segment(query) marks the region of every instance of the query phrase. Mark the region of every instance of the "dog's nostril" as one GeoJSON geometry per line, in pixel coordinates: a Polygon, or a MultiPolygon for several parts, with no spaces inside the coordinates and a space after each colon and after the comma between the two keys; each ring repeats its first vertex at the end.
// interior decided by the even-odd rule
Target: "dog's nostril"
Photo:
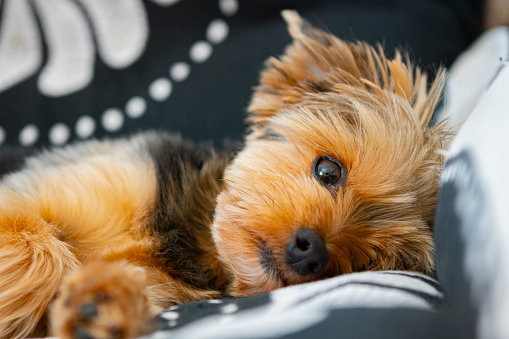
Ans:
{"type": "Polygon", "coordinates": [[[289,267],[300,275],[305,276],[312,274],[319,274],[324,270],[328,263],[329,259],[329,255],[324,242],[320,235],[313,229],[305,227],[298,230],[294,235],[291,242],[288,245],[286,249],[286,261],[289,267]]]}
{"type": "Polygon", "coordinates": [[[306,239],[300,238],[302,237],[297,236],[296,240],[296,244],[299,249],[303,251],[307,251],[310,247],[310,244],[308,240],[306,239]]]}

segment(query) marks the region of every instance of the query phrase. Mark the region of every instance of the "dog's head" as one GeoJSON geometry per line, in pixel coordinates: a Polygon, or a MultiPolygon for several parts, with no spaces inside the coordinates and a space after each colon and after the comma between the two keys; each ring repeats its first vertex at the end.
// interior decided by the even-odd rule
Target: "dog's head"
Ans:
{"type": "Polygon", "coordinates": [[[226,171],[224,191],[219,195],[213,230],[213,235],[222,259],[234,276],[232,293],[236,296],[252,295],[285,286],[361,270],[403,269],[431,273],[434,263],[431,231],[442,159],[437,152],[445,147],[446,129],[442,126],[428,128],[428,123],[438,101],[444,81],[444,72],[440,71],[428,91],[426,76],[396,53],[394,60],[387,60],[381,51],[363,43],[347,43],[304,22],[295,12],[285,10],[284,15],[294,42],[280,59],[269,59],[249,108],[250,132],[246,138],[246,145],[226,171]]]}

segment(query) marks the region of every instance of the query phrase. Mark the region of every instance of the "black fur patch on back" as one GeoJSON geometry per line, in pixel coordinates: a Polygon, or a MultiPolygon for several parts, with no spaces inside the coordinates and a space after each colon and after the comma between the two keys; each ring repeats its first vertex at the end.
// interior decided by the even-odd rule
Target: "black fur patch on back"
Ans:
{"type": "Polygon", "coordinates": [[[217,272],[212,271],[209,264],[211,256],[215,257],[215,251],[210,231],[215,205],[215,200],[221,189],[223,171],[230,157],[226,155],[217,156],[211,147],[200,147],[192,143],[183,141],[177,136],[159,133],[147,136],[150,154],[153,159],[157,171],[158,189],[158,195],[153,223],[150,227],[153,236],[159,239],[161,245],[158,253],[172,270],[171,275],[175,274],[182,280],[198,288],[215,290],[225,288],[225,286],[216,286],[217,272]]]}

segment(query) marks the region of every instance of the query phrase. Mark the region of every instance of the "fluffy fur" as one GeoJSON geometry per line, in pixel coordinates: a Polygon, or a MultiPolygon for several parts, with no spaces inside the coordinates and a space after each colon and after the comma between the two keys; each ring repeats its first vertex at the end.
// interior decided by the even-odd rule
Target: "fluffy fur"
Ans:
{"type": "Polygon", "coordinates": [[[442,159],[437,151],[446,147],[447,132],[443,126],[427,127],[443,86],[444,74],[441,70],[428,91],[426,76],[397,54],[394,60],[387,60],[381,51],[363,43],[347,43],[308,25],[295,12],[285,11],[284,15],[294,41],[282,58],[269,60],[249,106],[249,130],[244,147],[229,166],[231,156],[185,143],[177,137],[160,133],[146,133],[129,138],[110,141],[91,141],[29,157],[23,168],[2,178],[0,185],[0,338],[14,338],[52,334],[65,338],[127,338],[147,332],[150,318],[165,307],[179,303],[228,295],[249,296],[282,287],[360,270],[404,269],[430,273],[433,269],[432,225],[442,159]]]}
{"type": "Polygon", "coordinates": [[[444,125],[428,127],[430,119],[439,99],[444,80],[444,72],[440,70],[428,91],[426,75],[396,53],[395,60],[387,60],[383,53],[364,43],[348,43],[312,27],[294,12],[287,11],[283,13],[294,41],[281,58],[268,60],[249,108],[250,131],[245,146],[225,172],[226,187],[218,198],[213,233],[221,258],[234,273],[231,291],[234,296],[245,296],[264,292],[285,286],[361,270],[412,270],[430,274],[434,267],[432,226],[440,173],[443,160],[438,151],[446,147],[447,133],[444,125]],[[303,227],[312,229],[322,238],[330,258],[326,267],[318,274],[300,275],[288,265],[287,247],[295,233],[303,227]],[[344,176],[336,187],[326,187],[313,174],[315,162],[322,157],[333,158],[343,166],[344,176]]]}
{"type": "Polygon", "coordinates": [[[217,195],[220,191],[222,174],[230,156],[226,154],[218,155],[209,149],[202,149],[182,141],[177,137],[159,133],[146,133],[130,138],[111,141],[92,141],[46,152],[28,159],[24,169],[6,176],[0,182],[0,338],[15,338],[53,334],[63,338],[121,338],[132,337],[146,330],[149,319],[166,307],[179,303],[223,296],[227,278],[218,260],[209,230],[217,195]]]}

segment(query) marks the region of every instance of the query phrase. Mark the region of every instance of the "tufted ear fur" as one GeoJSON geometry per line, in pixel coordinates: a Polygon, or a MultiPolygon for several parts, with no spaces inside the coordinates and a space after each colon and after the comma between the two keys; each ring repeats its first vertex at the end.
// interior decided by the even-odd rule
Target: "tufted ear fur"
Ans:
{"type": "Polygon", "coordinates": [[[293,41],[281,58],[269,58],[261,75],[260,85],[256,88],[248,110],[248,121],[251,131],[257,131],[266,135],[267,131],[262,131],[268,120],[281,109],[290,105],[303,104],[315,96],[329,92],[344,93],[346,88],[349,96],[357,90],[387,99],[386,92],[392,92],[406,99],[414,110],[424,131],[427,127],[440,96],[445,77],[445,70],[439,69],[435,80],[428,91],[427,86],[427,76],[397,52],[393,60],[387,60],[380,45],[376,49],[363,42],[352,43],[343,41],[321,30],[315,28],[305,21],[294,11],[286,10],[281,13],[288,25],[288,29],[293,41]]]}

